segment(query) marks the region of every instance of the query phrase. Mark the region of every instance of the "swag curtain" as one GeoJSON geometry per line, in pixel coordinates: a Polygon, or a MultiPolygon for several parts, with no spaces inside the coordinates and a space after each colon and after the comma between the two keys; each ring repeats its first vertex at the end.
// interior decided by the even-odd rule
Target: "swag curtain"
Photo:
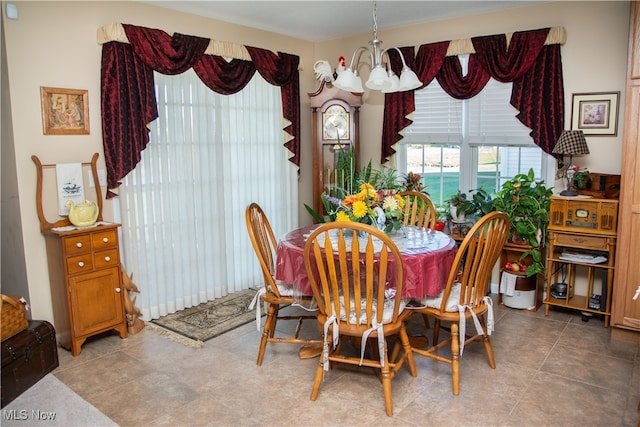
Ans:
{"type": "MultiPolygon", "coordinates": [[[[300,96],[298,66],[300,57],[284,53],[275,54],[263,49],[246,46],[252,61],[233,59],[228,62],[222,57],[204,54],[211,40],[177,33],[171,36],[160,30],[128,25],[122,25],[129,44],[112,41],[104,44],[102,52],[101,90],[103,141],[107,174],[107,189],[116,189],[123,178],[134,168],[141,158],[141,153],[149,142],[149,133],[147,125],[158,117],[154,88],[153,70],[169,75],[180,74],[192,67],[197,75],[208,87],[217,92],[227,94],[239,92],[249,82],[257,70],[268,83],[281,87],[283,116],[287,124],[284,129],[292,138],[283,145],[294,155],[288,160],[300,167],[300,96]]],[[[108,191],[107,197],[113,197],[115,193],[108,191]]]]}
{"type": "MultiPolygon", "coordinates": [[[[550,28],[514,33],[509,43],[505,34],[471,38],[475,53],[470,55],[467,75],[463,76],[461,66],[457,56],[446,56],[450,41],[421,45],[414,59],[412,47],[401,49],[408,65],[415,71],[425,87],[435,78],[448,94],[457,99],[468,99],[478,94],[492,77],[500,82],[514,82],[510,104],[519,111],[517,118],[526,126],[532,129],[531,135],[536,145],[550,154],[564,127],[564,96],[560,44],[545,44],[550,28]]],[[[400,132],[412,122],[407,116],[415,111],[414,92],[410,91],[386,94],[382,141],[381,162],[385,163],[396,151],[392,148],[402,137],[400,132]]],[[[389,55],[392,68],[398,75],[403,64],[398,54],[393,50],[389,55]]]]}

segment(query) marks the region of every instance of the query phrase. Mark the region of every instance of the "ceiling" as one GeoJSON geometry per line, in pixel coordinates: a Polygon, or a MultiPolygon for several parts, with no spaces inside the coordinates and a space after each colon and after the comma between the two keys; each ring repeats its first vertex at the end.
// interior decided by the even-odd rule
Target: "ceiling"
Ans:
{"type": "MultiPolygon", "coordinates": [[[[315,1],[311,0],[295,1],[161,1],[141,0],[153,5],[273,32],[309,41],[316,42],[331,40],[373,31],[373,2],[365,0],[345,1],[315,1]]],[[[376,2],[378,30],[483,13],[544,2],[544,0],[505,0],[491,1],[483,0],[461,1],[456,0],[428,1],[381,0],[376,2]]]]}

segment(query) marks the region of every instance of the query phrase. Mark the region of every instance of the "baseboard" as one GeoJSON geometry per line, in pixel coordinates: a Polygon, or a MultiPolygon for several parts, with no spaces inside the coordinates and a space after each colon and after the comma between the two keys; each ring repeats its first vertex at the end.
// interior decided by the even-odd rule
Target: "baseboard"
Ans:
{"type": "Polygon", "coordinates": [[[640,344],[640,332],[615,327],[611,327],[611,339],[613,340],[634,343],[640,344]]]}

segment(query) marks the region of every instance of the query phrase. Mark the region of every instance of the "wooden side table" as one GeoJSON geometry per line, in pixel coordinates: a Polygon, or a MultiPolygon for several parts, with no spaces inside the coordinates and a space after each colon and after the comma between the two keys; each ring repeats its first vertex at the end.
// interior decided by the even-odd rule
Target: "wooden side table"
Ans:
{"type": "Polygon", "coordinates": [[[560,231],[549,231],[549,256],[547,260],[548,267],[545,305],[545,316],[549,313],[550,306],[556,306],[578,310],[584,312],[604,315],[605,321],[605,328],[609,326],[611,311],[611,295],[613,280],[616,236],[602,236],[560,231]],[[553,296],[552,291],[553,284],[558,283],[559,269],[562,265],[566,265],[567,273],[567,289],[563,297],[558,298],[553,296]],[[575,282],[578,269],[585,269],[587,273],[587,295],[575,295],[575,282]],[[596,272],[599,268],[605,271],[606,277],[603,281],[596,302],[590,299],[595,293],[595,284],[596,272]],[[586,256],[605,256],[607,261],[599,263],[592,263],[586,256]],[[577,253],[576,257],[570,260],[562,254],[577,253]]]}
{"type": "Polygon", "coordinates": [[[552,196],[551,201],[548,246],[546,294],[545,301],[545,315],[548,315],[551,305],[577,310],[586,315],[598,314],[604,316],[604,326],[609,327],[611,313],[612,287],[614,274],[617,225],[618,200],[608,199],[552,196]],[[578,270],[587,271],[587,295],[579,295],[575,293],[576,278],[578,270]],[[561,283],[558,281],[560,268],[566,268],[566,291],[562,293],[554,292],[554,284],[561,283]],[[601,271],[603,275],[599,289],[600,294],[596,294],[596,271],[601,271]]]}

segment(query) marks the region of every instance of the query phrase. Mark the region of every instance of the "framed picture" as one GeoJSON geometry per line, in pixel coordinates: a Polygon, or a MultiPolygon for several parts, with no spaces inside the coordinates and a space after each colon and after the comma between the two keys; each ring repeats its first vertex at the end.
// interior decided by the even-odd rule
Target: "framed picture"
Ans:
{"type": "Polygon", "coordinates": [[[43,133],[46,135],[78,135],[90,133],[89,120],[88,90],[65,89],[46,87],[41,87],[41,102],[43,126],[43,133]]]}
{"type": "Polygon", "coordinates": [[[573,130],[582,130],[585,135],[600,136],[617,136],[617,130],[619,99],[620,92],[602,92],[598,93],[579,93],[573,94],[571,128],[573,130]]]}

